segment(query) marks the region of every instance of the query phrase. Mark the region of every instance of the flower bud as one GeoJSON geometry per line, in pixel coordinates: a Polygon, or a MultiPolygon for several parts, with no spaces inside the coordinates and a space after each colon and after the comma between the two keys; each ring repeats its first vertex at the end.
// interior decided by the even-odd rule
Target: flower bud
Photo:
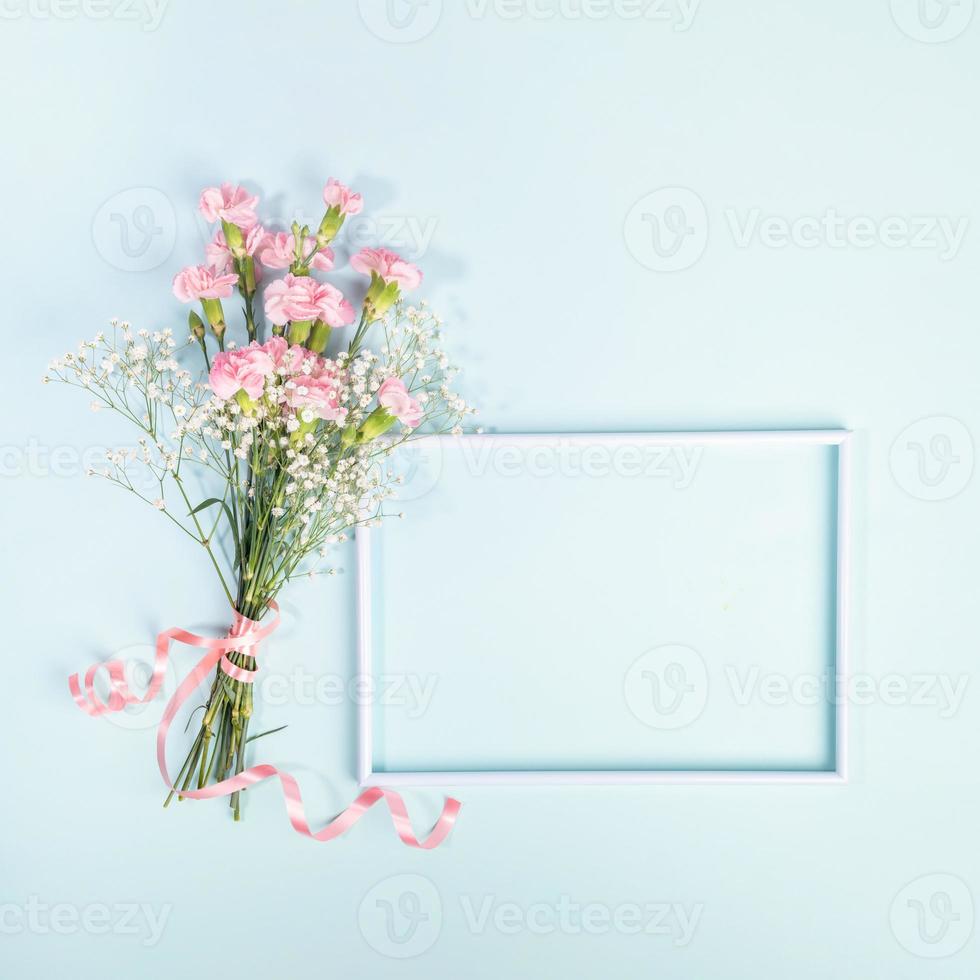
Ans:
{"type": "Polygon", "coordinates": [[[253,256],[246,255],[242,263],[243,270],[244,290],[246,294],[250,296],[254,294],[256,290],[255,263],[253,256]]]}
{"type": "Polygon", "coordinates": [[[373,321],[385,313],[399,299],[399,286],[397,281],[393,280],[387,283],[372,270],[370,286],[364,300],[365,311],[369,320],[373,321]]]}
{"type": "Polygon", "coordinates": [[[191,310],[188,317],[188,322],[191,333],[200,343],[204,341],[206,330],[204,323],[199,315],[195,311],[191,310]]]}
{"type": "Polygon", "coordinates": [[[244,389],[241,389],[236,393],[235,398],[245,415],[252,415],[255,409],[256,404],[250,397],[244,389]]]}
{"type": "Polygon", "coordinates": [[[321,222],[317,232],[317,243],[321,248],[328,244],[337,234],[344,223],[345,217],[341,212],[339,207],[329,207],[321,222]]]}
{"type": "Polygon", "coordinates": [[[297,447],[302,445],[308,433],[313,432],[317,427],[319,420],[315,417],[308,420],[304,419],[301,414],[299,418],[299,427],[290,434],[289,438],[292,446],[297,447]]]}
{"type": "Polygon", "coordinates": [[[379,406],[365,419],[357,433],[357,442],[362,443],[371,441],[390,429],[396,420],[395,416],[389,414],[385,408],[379,406]]]}
{"type": "Polygon", "coordinates": [[[289,324],[287,336],[290,344],[294,344],[305,345],[310,336],[314,320],[301,320],[299,321],[293,321],[289,324]]]}
{"type": "Polygon", "coordinates": [[[242,230],[238,226],[226,221],[222,221],[222,228],[228,248],[234,257],[238,259],[243,258],[246,254],[242,230]]]}
{"type": "Polygon", "coordinates": [[[208,322],[211,326],[216,336],[220,339],[223,335],[225,331],[225,324],[222,304],[220,299],[201,298],[201,302],[208,322]]]}
{"type": "Polygon", "coordinates": [[[385,287],[377,301],[373,305],[374,311],[377,316],[383,315],[398,299],[400,294],[399,285],[396,281],[391,281],[385,287]]]}
{"type": "Polygon", "coordinates": [[[314,324],[309,339],[308,348],[316,354],[322,354],[326,347],[331,333],[331,327],[321,319],[317,319],[314,324]]]}

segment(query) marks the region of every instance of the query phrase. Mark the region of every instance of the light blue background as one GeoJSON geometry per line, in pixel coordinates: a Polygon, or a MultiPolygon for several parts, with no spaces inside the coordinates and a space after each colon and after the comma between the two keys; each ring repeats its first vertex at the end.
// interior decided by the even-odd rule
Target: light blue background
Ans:
{"type": "MultiPolygon", "coordinates": [[[[701,4],[687,31],[666,20],[575,16],[576,3],[553,19],[433,0],[403,30],[433,29],[411,44],[384,22],[382,4],[239,3],[170,0],[156,26],[137,0],[135,22],[121,9],[7,1],[0,24],[5,231],[0,257],[6,288],[4,413],[0,413],[6,645],[0,963],[4,977],[207,974],[292,975],[668,977],[975,977],[980,954],[963,888],[980,888],[975,667],[980,526],[971,434],[980,425],[978,268],[980,19],[943,43],[916,19],[912,2],[701,4]],[[275,786],[250,792],[243,825],[231,826],[223,804],[162,808],[150,729],[87,720],[70,704],[64,677],[103,655],[144,651],[157,628],[221,629],[227,614],[202,558],[133,500],[80,476],[80,454],[126,435],[68,391],[38,385],[45,363],[117,315],[152,327],[183,322],[168,286],[174,270],[199,256],[203,233],[191,210],[201,187],[228,177],[258,189],[272,214],[317,213],[319,186],[332,173],[363,189],[370,212],[435,231],[420,255],[428,296],[449,320],[466,390],[492,428],[533,431],[846,425],[856,431],[854,669],[873,677],[968,679],[958,711],[876,697],[854,709],[852,782],[846,786],[466,789],[462,820],[448,845],[428,854],[402,848],[380,810],[328,847],[291,833],[275,786]],[[936,246],[842,244],[738,244],[737,230],[754,211],[788,220],[825,217],[968,220],[966,237],[951,258],[936,246]],[[548,932],[477,913],[516,902],[521,923],[563,899],[612,911],[626,903],[701,909],[690,943],[613,928],[548,932]],[[140,902],[169,917],[155,946],[129,933],[27,923],[29,903],[76,909],[140,902]],[[644,214],[682,201],[700,257],[685,269],[661,273],[644,214]],[[954,903],[953,956],[935,961],[909,912],[944,890],[954,903]],[[142,257],[128,255],[112,215],[149,203],[158,234],[142,257]],[[626,220],[636,202],[664,187],[694,192],[655,197],[626,220]],[[391,902],[395,939],[386,938],[381,900],[391,902]]],[[[324,820],[354,795],[354,705],[288,697],[263,707],[262,720],[291,727],[265,743],[262,755],[298,772],[313,815],[324,820]]],[[[349,676],[354,671],[353,577],[297,584],[284,599],[285,624],[267,653],[269,670],[349,676]]],[[[438,814],[441,792],[407,794],[419,827],[438,814]]],[[[507,604],[503,582],[491,605],[507,604]]]]}

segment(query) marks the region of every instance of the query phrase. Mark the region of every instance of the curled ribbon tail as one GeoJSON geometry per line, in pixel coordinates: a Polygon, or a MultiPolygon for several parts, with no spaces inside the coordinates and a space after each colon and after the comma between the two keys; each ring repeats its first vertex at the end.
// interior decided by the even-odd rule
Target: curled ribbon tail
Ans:
{"type": "Polygon", "coordinates": [[[237,613],[229,634],[222,638],[206,638],[175,627],[157,635],[153,674],[146,693],[140,697],[133,695],[126,684],[124,666],[119,660],[91,666],[84,676],[84,693],[77,673],[69,678],[69,688],[77,705],[91,716],[118,711],[130,704],[145,703],[153,699],[161,688],[169,659],[170,645],[176,641],[208,651],[179,685],[167,704],[157,730],[156,745],[158,766],[167,787],[185,798],[203,799],[227,796],[275,777],[281,782],[289,821],[298,833],[320,842],[332,840],[346,832],[374,805],[383,799],[388,808],[397,834],[406,846],[427,850],[435,848],[445,840],[455,823],[462,803],[447,797],[441,814],[429,834],[422,841],[415,835],[402,797],[396,791],[373,787],[365,790],[343,811],[318,832],[313,832],[307,819],[298,783],[292,775],[269,764],[258,764],[219,782],[197,789],[180,789],[174,785],[166,766],[166,738],[173,720],[183,704],[216,667],[239,682],[252,684],[258,673],[237,666],[226,656],[229,651],[243,651],[255,658],[260,643],[278,627],[280,620],[278,604],[269,602],[276,616],[267,624],[262,625],[237,613]],[[104,703],[95,693],[94,680],[100,668],[107,670],[110,682],[110,697],[104,703]]]}

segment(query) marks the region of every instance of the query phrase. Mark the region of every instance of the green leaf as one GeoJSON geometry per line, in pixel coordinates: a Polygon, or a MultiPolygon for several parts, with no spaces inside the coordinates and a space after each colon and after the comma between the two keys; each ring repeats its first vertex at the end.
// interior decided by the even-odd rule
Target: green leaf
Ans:
{"type": "Polygon", "coordinates": [[[246,744],[264,736],[269,734],[273,734],[284,729],[288,725],[283,725],[278,727],[249,737],[245,740],[246,744]]]}
{"type": "Polygon", "coordinates": [[[196,514],[205,509],[215,504],[219,504],[224,507],[230,516],[230,511],[226,502],[218,498],[213,497],[205,500],[200,503],[189,512],[189,515],[196,514]]]}
{"type": "Polygon", "coordinates": [[[200,503],[189,512],[189,516],[194,515],[216,504],[220,505],[223,509],[227,519],[235,541],[235,566],[240,568],[241,562],[241,556],[240,545],[236,531],[236,524],[231,510],[226,501],[215,497],[204,500],[200,503]]]}
{"type": "Polygon", "coordinates": [[[197,711],[206,708],[205,704],[201,704],[194,709],[191,713],[185,726],[184,732],[186,733],[190,726],[192,720],[197,711]]]}

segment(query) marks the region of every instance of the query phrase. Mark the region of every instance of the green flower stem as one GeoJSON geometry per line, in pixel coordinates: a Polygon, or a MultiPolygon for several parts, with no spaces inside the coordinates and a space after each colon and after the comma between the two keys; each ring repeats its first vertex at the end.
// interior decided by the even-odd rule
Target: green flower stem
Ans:
{"type": "MultiPolygon", "coordinates": [[[[174,781],[174,787],[180,782],[188,768],[196,758],[196,752],[200,744],[201,734],[199,733],[177,777],[174,781]]],[[[162,806],[167,807],[175,794],[175,789],[171,790],[162,806]]]]}
{"type": "Polygon", "coordinates": [[[216,557],[197,517],[193,512],[194,508],[184,488],[182,480],[179,475],[175,473],[173,478],[189,511],[198,534],[200,543],[205,547],[217,574],[222,587],[230,604],[234,605],[234,601],[216,557]]]}
{"type": "Polygon", "coordinates": [[[348,348],[348,364],[355,358],[367,329],[373,321],[369,321],[367,315],[367,308],[365,307],[362,311],[358,326],[348,348]]]}

